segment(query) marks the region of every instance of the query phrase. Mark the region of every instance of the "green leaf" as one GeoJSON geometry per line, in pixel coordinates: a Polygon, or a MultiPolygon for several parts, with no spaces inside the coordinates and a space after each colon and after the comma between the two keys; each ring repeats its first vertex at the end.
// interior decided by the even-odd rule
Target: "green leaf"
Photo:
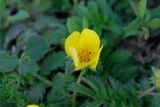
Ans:
{"type": "MultiPolygon", "coordinates": [[[[24,107],[24,95],[23,97],[24,93],[23,92],[19,90],[20,80],[20,75],[17,75],[17,73],[9,73],[8,75],[4,75],[2,79],[1,77],[0,90],[0,97],[2,96],[6,98],[8,100],[5,100],[7,104],[8,103],[12,103],[12,105],[11,107],[14,107],[16,106],[13,106],[14,104],[18,106],[15,107],[20,107],[24,107]]],[[[5,106],[0,106],[3,107],[7,107],[5,106]]]]}
{"type": "Polygon", "coordinates": [[[78,93],[80,93],[90,97],[94,99],[95,99],[95,93],[90,89],[81,85],[76,83],[72,83],[69,87],[69,90],[74,91],[78,93]]]}
{"type": "Polygon", "coordinates": [[[7,102],[6,98],[7,99],[9,99],[5,96],[0,96],[0,107],[15,107],[16,106],[12,103],[7,102]],[[11,106],[11,105],[12,105],[13,106],[11,106]]]}
{"type": "Polygon", "coordinates": [[[54,17],[50,16],[41,16],[37,18],[33,25],[34,29],[37,29],[35,30],[40,31],[44,29],[49,27],[50,28],[56,28],[60,26],[61,26],[60,20],[59,20],[54,17]]]}
{"type": "Polygon", "coordinates": [[[101,17],[104,22],[107,22],[109,18],[109,12],[110,8],[106,0],[98,0],[99,7],[100,9],[100,13],[101,17]]]}
{"type": "Polygon", "coordinates": [[[140,0],[139,4],[138,5],[136,13],[138,17],[143,17],[145,15],[147,8],[146,9],[147,1],[147,0],[140,0]]]}
{"type": "Polygon", "coordinates": [[[77,21],[73,19],[75,18],[68,18],[67,21],[67,26],[69,33],[71,33],[75,31],[78,31],[82,28],[80,28],[78,23],[76,22],[77,21]]]}
{"type": "Polygon", "coordinates": [[[97,102],[95,99],[94,102],[87,102],[85,105],[85,107],[100,107],[102,105],[101,102],[97,102]]]}
{"type": "MultiPolygon", "coordinates": [[[[155,96],[151,99],[151,103],[150,107],[159,107],[160,105],[159,101],[160,102],[159,96],[155,96]]],[[[160,93],[155,93],[158,94],[160,93]]]]}
{"type": "Polygon", "coordinates": [[[87,17],[85,18],[90,19],[90,16],[88,8],[81,2],[80,4],[79,2],[79,4],[74,7],[76,8],[74,8],[76,13],[80,16],[83,17],[87,17]]]}
{"type": "Polygon", "coordinates": [[[32,61],[29,56],[24,55],[24,57],[23,55],[21,59],[20,59],[18,71],[22,74],[24,75],[27,74],[32,74],[32,75],[36,74],[36,73],[38,70],[38,64],[37,66],[36,62],[32,61]]]}
{"type": "Polygon", "coordinates": [[[13,71],[17,65],[18,63],[18,58],[15,56],[10,56],[7,52],[3,51],[0,51],[0,72],[4,72],[13,71]]]}
{"type": "Polygon", "coordinates": [[[94,79],[90,76],[88,76],[82,79],[83,81],[84,82],[96,92],[98,92],[98,89],[96,85],[95,78],[94,79]]]}
{"type": "Polygon", "coordinates": [[[31,36],[28,40],[27,47],[26,45],[25,51],[26,55],[27,55],[34,61],[36,61],[42,58],[47,51],[48,49],[47,43],[46,43],[45,39],[39,36],[31,36]]]}
{"type": "Polygon", "coordinates": [[[15,21],[23,20],[30,17],[29,16],[29,15],[27,11],[23,10],[19,10],[18,13],[14,14],[16,15],[10,16],[9,17],[9,21],[12,23],[17,22],[15,21]]]}
{"type": "Polygon", "coordinates": [[[149,88],[151,83],[151,81],[147,78],[145,78],[141,80],[140,83],[141,89],[145,90],[149,88]]]}
{"type": "Polygon", "coordinates": [[[89,1],[88,3],[88,7],[87,5],[90,18],[88,18],[92,21],[99,21],[100,19],[98,9],[97,3],[94,1],[89,1]],[[94,18],[93,19],[93,17],[94,17],[94,18]]]}
{"type": "Polygon", "coordinates": [[[138,66],[134,63],[135,62],[130,59],[127,60],[123,62],[118,62],[114,64],[114,65],[110,67],[110,72],[114,78],[118,79],[120,81],[125,83],[126,82],[127,82],[132,79],[135,78],[137,72],[138,66]]]}
{"type": "Polygon", "coordinates": [[[63,74],[58,74],[60,75],[56,75],[54,76],[52,81],[55,87],[51,89],[48,95],[47,96],[47,102],[52,103],[54,103],[52,104],[54,105],[49,107],[62,107],[63,104],[63,106],[65,105],[66,107],[70,107],[68,106],[70,105],[66,106],[67,105],[65,104],[70,104],[71,98],[71,94],[69,94],[67,89],[69,84],[71,84],[73,82],[74,78],[71,76],[63,74]]]}
{"type": "Polygon", "coordinates": [[[0,0],[0,20],[3,15],[5,10],[5,0],[0,0]]]}
{"type": "Polygon", "coordinates": [[[122,29],[121,28],[117,23],[111,20],[108,22],[108,23],[103,25],[104,28],[113,32],[117,34],[121,34],[122,29]]]}
{"type": "Polygon", "coordinates": [[[127,61],[125,60],[129,59],[130,55],[129,52],[128,52],[124,50],[116,50],[116,51],[112,53],[110,57],[109,56],[107,63],[108,61],[107,65],[109,69],[111,67],[113,63],[124,61],[127,61]]]}
{"type": "Polygon", "coordinates": [[[42,73],[46,75],[50,74],[50,72],[58,68],[59,67],[63,66],[65,61],[66,56],[64,52],[61,51],[56,53],[54,52],[52,53],[47,56],[47,58],[45,58],[43,62],[43,66],[42,73]]]}
{"type": "Polygon", "coordinates": [[[49,30],[45,32],[43,37],[44,37],[47,42],[48,46],[50,46],[52,44],[57,45],[61,45],[59,44],[64,43],[64,40],[67,35],[68,37],[68,32],[66,27],[62,26],[64,27],[61,27],[55,30],[56,29],[52,30],[49,30]]]}
{"type": "Polygon", "coordinates": [[[42,101],[43,97],[44,92],[45,94],[46,85],[42,83],[35,83],[37,84],[33,84],[30,88],[27,94],[27,99],[30,101],[35,102],[42,101]]]}
{"type": "Polygon", "coordinates": [[[137,30],[140,28],[141,24],[141,20],[138,18],[137,18],[134,20],[125,27],[123,32],[124,34],[123,33],[123,38],[127,38],[127,37],[140,34],[140,31],[137,30]]]}
{"type": "Polygon", "coordinates": [[[152,20],[148,22],[148,27],[153,28],[151,29],[156,29],[160,28],[160,18],[156,18],[152,19],[152,20]]]}
{"type": "Polygon", "coordinates": [[[84,16],[83,21],[83,28],[88,28],[90,26],[88,25],[88,21],[84,16]]]}

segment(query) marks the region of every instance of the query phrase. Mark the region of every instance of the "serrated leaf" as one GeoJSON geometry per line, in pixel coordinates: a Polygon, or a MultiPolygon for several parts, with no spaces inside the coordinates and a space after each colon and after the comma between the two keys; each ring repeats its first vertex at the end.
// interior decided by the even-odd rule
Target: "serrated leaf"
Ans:
{"type": "Polygon", "coordinates": [[[53,103],[54,107],[56,105],[59,107],[60,105],[62,106],[63,104],[63,106],[67,104],[70,104],[71,96],[68,92],[67,87],[68,89],[68,85],[72,83],[74,79],[73,77],[68,75],[62,74],[58,75],[56,75],[54,76],[52,81],[55,87],[50,90],[49,94],[47,96],[47,102],[52,103],[53,103]]]}
{"type": "Polygon", "coordinates": [[[19,62],[19,68],[18,69],[19,73],[21,73],[23,75],[28,74],[32,74],[32,75],[36,74],[36,73],[38,70],[38,64],[37,66],[36,62],[33,62],[35,61],[31,60],[29,56],[22,56],[22,57],[19,62]]]}
{"type": "Polygon", "coordinates": [[[5,96],[1,96],[0,94],[0,107],[16,107],[15,106],[13,103],[7,102],[6,98],[7,99],[9,99],[5,96]],[[11,106],[11,105],[12,105],[13,106],[11,106]]]}
{"type": "Polygon", "coordinates": [[[3,51],[0,51],[0,72],[6,72],[14,70],[18,63],[18,58],[15,56],[10,56],[7,52],[3,51]]]}
{"type": "Polygon", "coordinates": [[[98,92],[98,89],[96,85],[95,78],[93,80],[93,77],[89,76],[87,77],[86,77],[82,79],[83,81],[84,82],[89,86],[96,92],[98,92]]]}
{"type": "Polygon", "coordinates": [[[68,89],[75,92],[82,94],[83,94],[92,98],[95,99],[95,93],[90,89],[81,85],[76,83],[72,83],[69,87],[68,89]]]}
{"type": "Polygon", "coordinates": [[[37,102],[42,100],[43,98],[43,94],[45,93],[46,85],[42,83],[36,83],[38,84],[33,84],[33,86],[31,86],[29,90],[27,95],[27,99],[32,102],[37,102]]]}
{"type": "Polygon", "coordinates": [[[52,53],[47,56],[47,58],[45,58],[43,62],[43,66],[42,73],[46,75],[50,74],[52,70],[54,70],[58,68],[59,67],[63,66],[63,65],[65,61],[66,56],[64,52],[61,51],[56,53],[54,52],[52,53]]]}
{"type": "Polygon", "coordinates": [[[45,39],[39,36],[31,36],[28,40],[27,47],[26,45],[25,51],[26,55],[27,55],[34,61],[36,61],[42,58],[47,51],[48,49],[47,43],[46,43],[45,39]]]}
{"type": "Polygon", "coordinates": [[[18,13],[14,14],[16,15],[11,16],[10,15],[8,20],[12,23],[17,22],[15,21],[23,20],[30,17],[29,16],[29,15],[27,11],[23,10],[19,10],[18,13]]]}
{"type": "Polygon", "coordinates": [[[131,59],[129,60],[129,59],[123,62],[119,62],[115,64],[114,64],[112,68],[110,66],[111,70],[110,68],[111,71],[110,71],[113,76],[114,77],[120,81],[122,82],[126,82],[132,79],[136,76],[136,73],[138,68],[131,59]]]}

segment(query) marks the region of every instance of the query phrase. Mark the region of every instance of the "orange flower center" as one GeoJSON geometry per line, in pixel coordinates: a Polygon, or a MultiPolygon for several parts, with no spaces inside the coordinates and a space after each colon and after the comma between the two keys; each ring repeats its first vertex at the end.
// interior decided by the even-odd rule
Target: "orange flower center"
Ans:
{"type": "Polygon", "coordinates": [[[80,49],[80,52],[79,50],[78,55],[80,63],[90,62],[88,61],[90,61],[92,56],[92,52],[88,49],[86,48],[82,48],[84,49],[80,49]]]}

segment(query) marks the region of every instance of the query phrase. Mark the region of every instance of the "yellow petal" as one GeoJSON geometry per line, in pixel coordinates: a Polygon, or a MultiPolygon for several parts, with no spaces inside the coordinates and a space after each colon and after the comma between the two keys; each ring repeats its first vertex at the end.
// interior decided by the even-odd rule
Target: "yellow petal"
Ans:
{"type": "Polygon", "coordinates": [[[71,53],[72,58],[74,62],[75,67],[76,67],[75,71],[82,69],[88,66],[88,64],[89,66],[91,62],[84,63],[80,63],[79,60],[78,56],[77,51],[74,47],[70,47],[69,49],[71,53]]]}
{"type": "Polygon", "coordinates": [[[72,47],[69,47],[69,50],[72,58],[76,67],[78,67],[79,61],[78,54],[76,48],[72,47]]]}
{"type": "Polygon", "coordinates": [[[71,53],[69,48],[72,47],[73,47],[77,49],[78,48],[78,44],[80,35],[80,33],[76,31],[74,32],[68,36],[65,42],[65,50],[68,56],[71,56],[71,53]]]}
{"type": "Polygon", "coordinates": [[[98,34],[94,31],[86,28],[86,29],[83,30],[80,36],[79,41],[79,46],[83,48],[84,47],[90,49],[92,51],[96,52],[99,48],[100,44],[100,40],[98,34]]]}
{"type": "Polygon", "coordinates": [[[80,70],[87,67],[91,64],[91,62],[88,62],[84,63],[79,63],[75,70],[75,71],[80,70]]]}
{"type": "Polygon", "coordinates": [[[77,51],[74,47],[70,47],[69,49],[71,53],[72,58],[74,62],[75,67],[76,67],[75,71],[82,69],[90,65],[91,63],[92,62],[80,63],[79,60],[78,56],[77,51]]]}
{"type": "Polygon", "coordinates": [[[98,51],[97,51],[93,57],[93,60],[91,60],[92,64],[91,62],[90,66],[92,69],[96,69],[96,67],[98,63],[100,54],[103,47],[103,44],[98,51]]]}
{"type": "Polygon", "coordinates": [[[27,107],[40,107],[38,105],[32,104],[31,105],[27,105],[27,107]]]}

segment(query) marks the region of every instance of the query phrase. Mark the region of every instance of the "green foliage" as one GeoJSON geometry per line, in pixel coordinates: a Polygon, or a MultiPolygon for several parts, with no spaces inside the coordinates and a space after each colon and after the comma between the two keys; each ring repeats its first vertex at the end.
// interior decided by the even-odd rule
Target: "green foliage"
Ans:
{"type": "Polygon", "coordinates": [[[24,107],[29,104],[37,104],[41,107],[72,107],[72,102],[73,92],[77,92],[77,103],[76,107],[155,107],[159,107],[159,94],[160,90],[158,89],[140,99],[137,98],[138,95],[151,86],[155,84],[160,83],[158,79],[159,75],[159,59],[160,47],[159,43],[160,27],[160,11],[159,0],[0,0],[0,107],[24,107]],[[100,37],[103,47],[98,65],[95,71],[88,69],[80,84],[75,83],[78,78],[79,71],[74,72],[75,67],[73,61],[65,53],[64,48],[65,40],[72,32],[77,31],[81,32],[85,28],[89,28],[95,30],[100,37]],[[153,70],[153,77],[151,70],[153,70]]]}
{"type": "Polygon", "coordinates": [[[47,50],[47,44],[43,38],[38,36],[31,36],[28,40],[27,45],[25,49],[25,51],[26,55],[27,55],[33,60],[37,60],[41,59],[46,52],[47,50]]]}
{"type": "Polygon", "coordinates": [[[0,51],[0,71],[3,72],[13,71],[18,64],[18,58],[15,56],[10,56],[7,52],[3,51],[0,51]]]}
{"type": "Polygon", "coordinates": [[[3,80],[1,81],[0,88],[0,97],[1,99],[5,98],[8,100],[1,100],[0,104],[1,104],[2,107],[4,107],[10,104],[11,105],[12,103],[12,107],[20,106],[24,106],[25,104],[24,93],[23,93],[17,90],[21,89],[20,88],[20,81],[21,83],[20,78],[21,77],[14,74],[8,74],[10,75],[6,75],[2,78],[3,80]]]}
{"type": "Polygon", "coordinates": [[[47,75],[51,73],[51,71],[55,70],[59,67],[63,66],[64,65],[65,57],[66,57],[64,53],[64,52],[61,51],[56,53],[54,52],[49,54],[46,58],[47,59],[44,59],[43,64],[42,68],[43,66],[42,72],[43,74],[47,74],[47,75]]]}
{"type": "Polygon", "coordinates": [[[52,77],[54,77],[52,80],[55,87],[52,89],[50,91],[47,97],[47,101],[49,104],[50,102],[49,107],[55,106],[53,107],[58,107],[62,106],[66,107],[71,106],[71,99],[72,95],[68,93],[67,89],[69,84],[71,84],[73,82],[74,78],[71,76],[63,74],[60,74],[52,77]],[[52,97],[55,96],[57,97],[52,97]]]}
{"type": "Polygon", "coordinates": [[[157,29],[160,28],[160,19],[158,18],[154,18],[156,19],[151,19],[153,20],[149,21],[148,26],[153,29],[157,29]]]}
{"type": "Polygon", "coordinates": [[[17,21],[23,20],[29,17],[29,15],[26,11],[22,10],[18,11],[18,13],[12,16],[10,16],[8,20],[12,23],[16,22],[17,21]]]}
{"type": "Polygon", "coordinates": [[[99,77],[95,76],[89,76],[85,78],[83,78],[83,82],[88,86],[90,87],[88,88],[85,86],[74,84],[70,84],[72,85],[68,88],[71,90],[73,90],[86,96],[88,96],[93,99],[88,100],[92,103],[87,103],[87,107],[89,106],[90,107],[92,104],[101,105],[107,106],[112,105],[114,107],[118,107],[116,106],[123,107],[124,107],[125,104],[128,103],[127,105],[129,105],[131,107],[134,105],[135,106],[140,107],[138,102],[135,100],[131,100],[128,102],[126,102],[126,99],[132,97],[130,98],[134,98],[135,97],[133,93],[132,94],[133,89],[132,88],[128,89],[125,88],[125,84],[124,86],[121,84],[111,79],[110,80],[111,83],[110,83],[113,88],[112,90],[110,86],[109,87],[107,81],[99,77]],[[125,89],[125,94],[124,92],[125,89]]]}
{"type": "MultiPolygon", "coordinates": [[[[69,32],[71,33],[75,31],[80,31],[81,29],[80,28],[82,27],[80,26],[81,24],[78,23],[76,20],[78,19],[76,17],[75,18],[68,18],[68,20],[67,20],[67,27],[69,32]]],[[[80,23],[81,23],[81,22],[80,23]]]]}
{"type": "Polygon", "coordinates": [[[5,0],[0,0],[0,17],[1,15],[0,20],[3,15],[4,10],[5,12],[5,0]]]}
{"type": "Polygon", "coordinates": [[[38,70],[38,66],[37,66],[36,62],[32,61],[29,56],[22,56],[22,57],[19,62],[19,66],[18,70],[22,75],[25,74],[36,74],[38,70]]]}
{"type": "Polygon", "coordinates": [[[42,83],[36,83],[32,85],[27,93],[27,99],[31,102],[37,102],[38,104],[38,101],[42,101],[43,100],[44,92],[45,94],[46,85],[42,83]]]}
{"type": "Polygon", "coordinates": [[[129,24],[129,25],[124,28],[124,38],[126,38],[133,35],[137,35],[140,34],[140,31],[136,30],[140,28],[141,24],[140,19],[138,18],[134,20],[129,24]]]}
{"type": "Polygon", "coordinates": [[[138,17],[143,17],[145,15],[146,11],[147,4],[147,0],[140,0],[140,1],[137,8],[136,13],[138,17]]]}

